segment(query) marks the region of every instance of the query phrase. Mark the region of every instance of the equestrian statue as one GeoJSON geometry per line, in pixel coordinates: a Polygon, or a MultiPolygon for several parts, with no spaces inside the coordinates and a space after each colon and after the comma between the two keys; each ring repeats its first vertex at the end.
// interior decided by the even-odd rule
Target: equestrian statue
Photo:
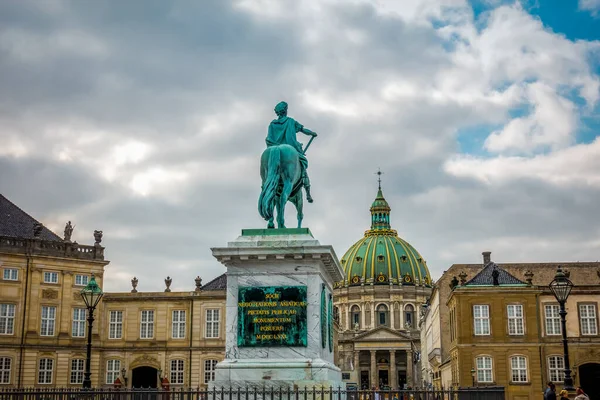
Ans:
{"type": "Polygon", "coordinates": [[[310,181],[307,173],[308,161],[305,154],[313,139],[317,137],[317,133],[309,130],[292,118],[287,116],[288,104],[281,101],[274,110],[278,117],[270,123],[266,140],[267,149],[262,153],[260,170],[262,181],[261,192],[258,203],[259,214],[268,222],[268,228],[274,228],[274,209],[277,208],[277,228],[285,228],[284,216],[285,206],[288,200],[294,204],[297,210],[298,229],[301,227],[303,216],[303,208],[302,187],[306,192],[306,198],[309,203],[313,202],[310,192],[310,181]],[[298,131],[312,137],[304,149],[295,137],[298,131]]]}

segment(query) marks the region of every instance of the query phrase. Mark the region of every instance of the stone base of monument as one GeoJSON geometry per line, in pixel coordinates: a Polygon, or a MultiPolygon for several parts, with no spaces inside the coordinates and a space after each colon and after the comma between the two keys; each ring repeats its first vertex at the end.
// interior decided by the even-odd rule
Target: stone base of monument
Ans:
{"type": "Polygon", "coordinates": [[[215,380],[209,385],[209,389],[262,390],[280,389],[287,390],[344,390],[340,369],[334,365],[333,352],[333,283],[342,279],[342,271],[332,246],[321,245],[306,228],[293,229],[259,229],[243,230],[242,235],[225,247],[212,249],[213,255],[227,267],[226,358],[216,366],[215,380]]]}

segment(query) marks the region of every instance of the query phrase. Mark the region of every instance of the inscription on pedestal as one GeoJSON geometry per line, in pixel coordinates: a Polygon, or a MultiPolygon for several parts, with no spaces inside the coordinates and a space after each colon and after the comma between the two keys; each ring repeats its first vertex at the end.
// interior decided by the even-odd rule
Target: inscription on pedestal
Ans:
{"type": "Polygon", "coordinates": [[[307,347],[307,286],[273,286],[271,287],[240,287],[238,295],[238,347],[287,346],[307,347]]]}

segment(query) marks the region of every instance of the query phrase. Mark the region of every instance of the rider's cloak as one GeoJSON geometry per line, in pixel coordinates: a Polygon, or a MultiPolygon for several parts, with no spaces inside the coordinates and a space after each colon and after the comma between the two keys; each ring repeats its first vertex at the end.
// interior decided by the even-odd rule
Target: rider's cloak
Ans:
{"type": "Polygon", "coordinates": [[[286,116],[275,120],[270,123],[266,140],[267,147],[284,144],[287,144],[295,148],[298,152],[300,157],[300,161],[304,169],[306,169],[308,162],[302,150],[302,145],[296,140],[296,134],[303,129],[303,125],[302,125],[292,118],[286,116]]]}

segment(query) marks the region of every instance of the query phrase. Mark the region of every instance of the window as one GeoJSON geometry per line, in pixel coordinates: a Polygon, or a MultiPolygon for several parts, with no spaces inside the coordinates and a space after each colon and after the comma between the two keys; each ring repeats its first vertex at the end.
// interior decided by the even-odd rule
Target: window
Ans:
{"type": "Polygon", "coordinates": [[[55,324],[56,311],[56,307],[52,306],[42,306],[42,312],[41,325],[40,336],[54,336],[55,324]]]}
{"type": "Polygon", "coordinates": [[[477,379],[477,383],[489,383],[493,382],[492,369],[492,358],[487,356],[476,357],[477,379]]]}
{"type": "Polygon", "coordinates": [[[149,339],[153,338],[154,318],[154,310],[145,310],[141,312],[140,334],[140,338],[145,339],[149,339]]]}
{"type": "Polygon", "coordinates": [[[16,269],[4,269],[3,274],[3,279],[6,280],[17,280],[18,278],[18,270],[16,269]]]}
{"type": "Polygon", "coordinates": [[[75,278],[75,285],[80,286],[86,286],[88,283],[89,277],[86,275],[76,275],[75,278]]]}
{"type": "Polygon", "coordinates": [[[357,305],[353,305],[351,309],[352,320],[351,318],[352,324],[351,329],[355,329],[360,327],[360,309],[357,305]]]}
{"type": "Polygon", "coordinates": [[[83,383],[84,371],[84,359],[72,359],[71,362],[70,383],[73,384],[81,384],[83,383]]]}
{"type": "Polygon", "coordinates": [[[489,309],[489,305],[474,305],[473,307],[474,323],[474,327],[475,335],[490,335],[489,309]]]}
{"type": "Polygon", "coordinates": [[[58,273],[56,272],[44,272],[44,283],[58,283],[58,273]]]}
{"type": "Polygon", "coordinates": [[[219,309],[210,309],[206,311],[206,338],[219,338],[219,309]]]}
{"type": "Polygon", "coordinates": [[[0,304],[0,334],[5,335],[13,335],[14,333],[15,304],[0,304]]]}
{"type": "Polygon", "coordinates": [[[407,328],[411,328],[413,327],[414,319],[414,306],[413,306],[409,304],[405,306],[405,327],[407,328]]]}
{"type": "Polygon", "coordinates": [[[112,385],[120,375],[120,360],[107,360],[106,382],[106,384],[112,385]]]}
{"type": "Polygon", "coordinates": [[[562,356],[550,356],[548,359],[549,381],[554,382],[563,382],[564,378],[564,360],[562,356]]]}
{"type": "Polygon", "coordinates": [[[524,335],[523,314],[523,305],[507,305],[508,327],[509,335],[524,335]]]}
{"type": "Polygon", "coordinates": [[[10,378],[12,359],[7,357],[0,357],[0,384],[10,384],[10,378]]]}
{"type": "Polygon", "coordinates": [[[110,311],[109,324],[109,339],[122,339],[123,312],[121,311],[110,311]]]}
{"type": "Polygon", "coordinates": [[[72,337],[85,337],[86,317],[86,309],[82,308],[73,309],[72,332],[72,337]]]}
{"type": "Polygon", "coordinates": [[[386,305],[382,304],[380,305],[379,305],[377,309],[378,321],[378,325],[381,326],[387,326],[387,318],[388,310],[386,305]]]}
{"type": "Polygon", "coordinates": [[[580,322],[581,330],[581,335],[598,335],[597,316],[595,304],[580,304],[579,307],[580,322]]]}
{"type": "Polygon", "coordinates": [[[54,360],[52,359],[44,358],[39,360],[38,380],[38,384],[52,384],[53,366],[54,360]]]}
{"type": "Polygon", "coordinates": [[[204,383],[206,384],[212,381],[214,381],[215,377],[215,369],[217,362],[217,360],[205,360],[204,367],[204,383]]]}
{"type": "Polygon", "coordinates": [[[516,356],[510,358],[511,364],[511,370],[512,382],[527,382],[527,371],[526,358],[522,356],[516,356]]]}
{"type": "Polygon", "coordinates": [[[170,383],[175,385],[180,384],[182,385],[184,382],[184,361],[182,360],[171,360],[170,379],[170,383]]]}
{"type": "Polygon", "coordinates": [[[561,335],[561,325],[559,311],[559,305],[545,305],[544,309],[545,311],[545,317],[546,335],[561,335]]]}
{"type": "Polygon", "coordinates": [[[172,337],[175,339],[180,339],[185,338],[186,322],[186,310],[174,310],[172,313],[172,337]]]}

